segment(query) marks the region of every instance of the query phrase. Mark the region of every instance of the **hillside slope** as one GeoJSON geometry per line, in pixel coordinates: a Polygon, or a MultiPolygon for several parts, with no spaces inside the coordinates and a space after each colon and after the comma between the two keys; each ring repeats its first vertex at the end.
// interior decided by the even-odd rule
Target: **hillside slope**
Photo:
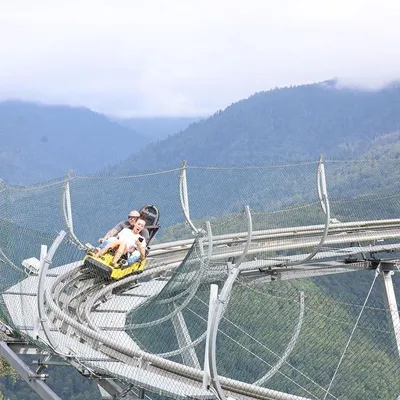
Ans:
{"type": "MultiPolygon", "coordinates": [[[[191,125],[185,130],[145,149],[146,157],[141,164],[141,169],[155,169],[179,165],[181,160],[186,159],[191,165],[221,165],[266,163],[298,160],[316,160],[320,153],[332,158],[355,158],[370,150],[374,140],[381,135],[400,130],[400,86],[394,85],[378,91],[365,91],[350,89],[337,89],[333,81],[327,82],[273,90],[256,94],[247,99],[234,103],[223,111],[218,111],[211,117],[191,125]]],[[[134,155],[118,166],[116,172],[131,172],[137,169],[135,161],[138,157],[134,155]]]]}
{"type": "Polygon", "coordinates": [[[169,136],[184,130],[191,124],[200,120],[203,118],[194,116],[192,117],[145,117],[141,118],[137,117],[124,119],[120,118],[109,118],[112,120],[132,129],[137,132],[149,138],[150,140],[155,141],[164,139],[169,136]]]}
{"type": "Polygon", "coordinates": [[[0,178],[9,183],[18,184],[29,184],[63,176],[69,168],[80,173],[92,173],[108,165],[112,165],[127,157],[134,151],[138,150],[151,141],[147,137],[137,134],[133,130],[111,121],[104,116],[84,108],[75,108],[64,106],[49,106],[23,102],[9,101],[0,103],[0,178]]]}

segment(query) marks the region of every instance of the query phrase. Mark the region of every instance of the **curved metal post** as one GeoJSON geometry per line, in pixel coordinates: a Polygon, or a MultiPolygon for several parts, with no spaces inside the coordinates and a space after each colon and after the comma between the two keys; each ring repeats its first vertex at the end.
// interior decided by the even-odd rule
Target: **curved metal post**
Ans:
{"type": "Polygon", "coordinates": [[[211,328],[213,319],[218,301],[218,285],[212,283],[210,286],[209,307],[208,316],[206,337],[205,350],[204,364],[203,373],[204,371],[203,380],[203,389],[208,389],[210,385],[211,381],[210,369],[209,362],[209,348],[211,328]]]}
{"type": "MultiPolygon", "coordinates": [[[[204,363],[203,372],[204,370],[203,381],[203,388],[206,389],[209,387],[211,380],[209,364],[209,343],[210,339],[211,327],[212,323],[218,296],[218,285],[212,284],[210,287],[209,310],[208,315],[206,337],[205,350],[204,363]]],[[[211,259],[213,247],[211,226],[210,222],[206,220],[206,227],[208,239],[208,259],[211,259]]]]}
{"type": "Polygon", "coordinates": [[[241,255],[238,260],[235,264],[235,267],[238,268],[245,258],[248,253],[252,238],[252,219],[250,209],[248,205],[245,208],[246,212],[248,229],[247,239],[245,247],[241,255]]]}
{"type": "Polygon", "coordinates": [[[47,339],[53,350],[60,354],[66,355],[64,350],[62,351],[56,351],[59,345],[54,339],[50,332],[50,329],[47,322],[47,318],[45,310],[44,300],[45,294],[45,281],[49,265],[51,262],[54,254],[66,235],[66,231],[61,231],[51,246],[49,252],[47,252],[47,246],[41,246],[41,252],[39,268],[39,276],[37,296],[37,303],[39,319],[41,325],[43,329],[45,335],[47,339]]]}
{"type": "MultiPolygon", "coordinates": [[[[135,324],[133,323],[125,325],[125,329],[135,329],[147,327],[154,326],[174,317],[180,311],[185,308],[195,295],[199,286],[200,286],[202,278],[206,271],[210,261],[210,257],[212,253],[212,249],[209,245],[207,256],[205,258],[201,242],[199,243],[201,255],[200,260],[200,267],[196,276],[193,280],[191,285],[183,292],[189,296],[180,304],[171,313],[153,321],[135,324]]],[[[175,300],[182,295],[180,293],[172,298],[162,300],[162,304],[166,304],[175,300]]],[[[202,235],[204,234],[204,230],[198,231],[198,236],[202,235]]],[[[211,231],[211,227],[209,231],[212,237],[211,231]]],[[[199,241],[203,239],[204,238],[199,238],[199,241]]],[[[194,246],[195,244],[191,245],[194,246]]]]}
{"type": "Polygon", "coordinates": [[[197,234],[199,233],[199,229],[195,227],[193,223],[190,218],[189,207],[188,195],[187,186],[187,180],[186,176],[187,162],[183,160],[182,165],[180,177],[179,186],[180,201],[183,213],[187,222],[191,228],[193,232],[193,234],[197,234]]]}
{"type": "Polygon", "coordinates": [[[67,229],[69,234],[75,243],[80,247],[84,249],[86,247],[76,236],[74,232],[72,215],[72,211],[70,193],[70,187],[69,183],[71,179],[72,172],[73,171],[69,170],[66,176],[66,180],[63,188],[62,205],[62,210],[67,229]]]}
{"type": "Polygon", "coordinates": [[[322,155],[320,155],[317,170],[317,187],[318,197],[322,208],[325,215],[327,214],[327,212],[323,198],[323,193],[326,193],[326,189],[325,174],[323,170],[324,177],[322,181],[321,176],[321,175],[320,171],[322,167],[324,171],[323,164],[323,159],[322,155]]]}
{"type": "Polygon", "coordinates": [[[222,318],[225,308],[229,301],[233,285],[240,271],[239,267],[247,254],[251,243],[252,231],[252,220],[249,206],[246,206],[246,211],[248,226],[248,233],[245,247],[239,259],[229,271],[229,275],[221,291],[219,298],[216,298],[215,287],[211,287],[210,296],[210,307],[208,319],[208,328],[206,346],[206,352],[205,363],[203,381],[203,385],[211,384],[214,388],[220,400],[226,400],[225,394],[222,390],[219,380],[216,363],[216,342],[219,323],[222,318]]]}
{"type": "Polygon", "coordinates": [[[66,182],[64,187],[65,193],[64,192],[65,198],[65,208],[68,228],[73,232],[73,226],[72,211],[71,206],[70,191],[70,187],[69,182],[71,178],[72,171],[70,169],[67,173],[66,182]]]}
{"type": "Polygon", "coordinates": [[[268,381],[271,377],[275,375],[283,364],[284,364],[294,348],[298,338],[302,326],[305,308],[304,300],[305,296],[303,291],[300,292],[300,308],[299,319],[293,335],[283,355],[276,364],[276,365],[272,367],[268,373],[261,378],[252,384],[259,386],[263,384],[268,381]]]}
{"type": "Polygon", "coordinates": [[[216,363],[216,342],[219,323],[222,317],[223,311],[225,306],[228,302],[234,282],[238,276],[239,270],[238,268],[231,268],[228,278],[225,283],[220,295],[215,304],[212,311],[214,315],[211,316],[211,321],[209,325],[208,359],[210,379],[212,385],[216,391],[220,400],[226,400],[225,394],[222,390],[219,380],[216,363]]]}
{"type": "Polygon", "coordinates": [[[393,328],[394,336],[398,354],[400,358],[400,316],[395,293],[392,277],[394,275],[395,271],[393,267],[395,264],[380,262],[380,274],[382,283],[384,288],[383,294],[385,301],[388,319],[393,328]]]}
{"type": "MultiPolygon", "coordinates": [[[[180,348],[171,354],[181,354],[184,364],[200,369],[200,365],[194,348],[195,344],[191,338],[184,319],[182,312],[180,311],[176,313],[175,311],[181,307],[174,305],[174,306],[170,314],[172,315],[171,320],[175,330],[178,344],[180,348]]],[[[199,243],[201,259],[201,270],[202,272],[199,277],[189,289],[189,298],[191,299],[196,292],[204,272],[207,267],[212,255],[212,233],[209,221],[206,222],[208,239],[208,246],[207,257],[205,257],[203,243],[204,243],[204,230],[199,231],[198,234],[203,236],[199,238],[199,243]]],[[[197,344],[202,340],[201,337],[205,338],[207,331],[196,340],[197,344]]],[[[174,297],[176,298],[181,296],[182,294],[186,294],[187,290],[174,297]]],[[[171,298],[167,301],[170,302],[171,298]]]]}
{"type": "Polygon", "coordinates": [[[327,237],[330,225],[330,207],[327,193],[325,171],[322,156],[320,158],[317,170],[317,180],[318,196],[320,200],[322,208],[326,216],[324,229],[319,243],[309,255],[302,260],[301,260],[287,264],[292,266],[301,264],[310,260],[320,251],[327,237]]]}

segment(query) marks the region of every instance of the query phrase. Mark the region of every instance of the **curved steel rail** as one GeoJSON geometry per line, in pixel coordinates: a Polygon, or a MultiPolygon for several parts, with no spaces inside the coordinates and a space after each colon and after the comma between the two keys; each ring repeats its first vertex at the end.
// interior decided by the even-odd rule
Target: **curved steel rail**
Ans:
{"type": "MultiPolygon", "coordinates": [[[[101,343],[109,348],[114,350],[123,355],[122,362],[126,356],[150,362],[154,366],[178,375],[186,377],[201,382],[203,375],[202,371],[162,358],[153,354],[118,343],[106,334],[102,332],[97,332],[68,315],[65,314],[57,305],[50,294],[53,290],[49,291],[45,291],[45,296],[49,309],[59,318],[65,322],[77,332],[79,332],[80,337],[91,342],[101,343]]],[[[265,388],[255,387],[253,385],[231,379],[222,376],[220,379],[222,385],[227,389],[234,392],[243,394],[259,396],[263,398],[296,400],[305,400],[302,397],[286,394],[265,388]]],[[[144,277],[152,275],[153,271],[144,272],[142,275],[144,277]]]]}
{"type": "MultiPolygon", "coordinates": [[[[114,343],[108,335],[99,331],[98,327],[90,321],[90,314],[94,307],[95,303],[108,294],[114,289],[135,279],[135,275],[105,287],[100,283],[92,283],[77,288],[76,292],[67,294],[69,284],[79,280],[79,269],[76,268],[57,278],[53,284],[50,291],[46,290],[44,294],[48,309],[61,322],[65,324],[80,337],[93,345],[100,342],[125,356],[139,358],[150,362],[157,367],[199,381],[203,380],[203,372],[165,359],[157,355],[147,353],[139,349],[134,349],[114,343]],[[96,296],[88,296],[87,286],[92,286],[91,294],[97,292],[96,296]],[[75,310],[69,312],[63,311],[69,309],[75,310]]],[[[266,398],[299,399],[299,397],[293,396],[263,388],[255,389],[253,385],[237,381],[224,377],[220,377],[219,381],[222,388],[233,392],[266,398]]],[[[149,276],[155,272],[167,271],[181,264],[178,260],[172,265],[159,265],[157,261],[153,261],[153,269],[143,272],[142,277],[149,276]]],[[[211,235],[207,238],[211,245],[207,254],[207,259],[227,258],[231,253],[218,254],[218,247],[216,254],[212,254],[212,248],[216,238],[211,235]]],[[[331,240],[338,242],[347,242],[353,239],[352,235],[336,231],[331,240]]],[[[385,233],[390,237],[400,238],[400,231],[394,228],[394,224],[391,219],[385,227],[390,229],[385,233]]],[[[378,238],[385,235],[381,232],[370,232],[367,238],[378,238]]],[[[204,334],[192,342],[190,346],[198,344],[204,334]]],[[[64,357],[75,357],[68,354],[60,354],[64,357]]],[[[233,285],[235,277],[229,278],[233,285]]],[[[55,350],[58,346],[57,342],[53,343],[55,350]]],[[[292,233],[292,237],[296,237],[296,233],[292,233]]],[[[186,350],[183,348],[175,351],[186,350]]],[[[245,269],[241,267],[237,271],[245,269]]],[[[221,294],[221,300],[225,297],[221,294]]],[[[159,258],[164,256],[160,253],[159,258]]],[[[298,229],[303,233],[303,229],[298,229]]],[[[169,250],[164,247],[164,251],[169,250]]]]}
{"type": "Polygon", "coordinates": [[[257,385],[261,385],[268,381],[273,376],[279,371],[280,367],[284,364],[294,348],[296,343],[299,336],[303,321],[305,308],[304,292],[302,290],[300,293],[300,304],[299,319],[297,324],[293,335],[283,355],[276,364],[276,365],[272,367],[269,372],[252,384],[257,385]]]}
{"type": "Polygon", "coordinates": [[[325,173],[323,161],[321,155],[319,162],[317,170],[317,180],[318,194],[322,208],[326,218],[324,227],[321,238],[319,242],[311,253],[306,257],[302,260],[297,261],[288,263],[289,266],[292,266],[301,264],[311,260],[322,248],[327,238],[330,225],[330,207],[327,193],[325,173]]]}

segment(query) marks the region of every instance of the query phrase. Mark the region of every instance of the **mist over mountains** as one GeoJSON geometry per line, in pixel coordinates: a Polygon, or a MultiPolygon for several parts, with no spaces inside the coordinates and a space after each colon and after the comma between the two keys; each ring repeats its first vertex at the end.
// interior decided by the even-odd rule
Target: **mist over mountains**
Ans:
{"type": "Polygon", "coordinates": [[[194,116],[192,117],[139,117],[123,119],[110,117],[110,119],[132,129],[136,132],[147,137],[152,141],[162,140],[173,134],[181,132],[190,125],[203,119],[202,117],[194,116]]]}
{"type": "MultiPolygon", "coordinates": [[[[175,166],[184,159],[193,165],[222,165],[272,163],[305,160],[316,160],[321,152],[325,157],[345,159],[359,157],[374,149],[379,152],[378,138],[392,133],[392,141],[400,129],[400,88],[397,84],[378,91],[370,91],[351,89],[337,89],[333,80],[328,82],[277,89],[266,92],[259,92],[249,98],[233,104],[223,111],[219,111],[209,118],[193,124],[184,131],[160,142],[147,147],[142,151],[147,155],[139,167],[143,169],[153,169],[175,166]]],[[[113,170],[118,174],[136,170],[135,156],[131,156],[113,170]]]]}
{"type": "Polygon", "coordinates": [[[112,119],[84,108],[74,108],[66,106],[53,106],[11,101],[0,103],[0,178],[7,183],[30,184],[63,176],[70,169],[79,174],[109,173],[116,174],[176,167],[184,160],[193,165],[222,165],[261,164],[291,161],[316,160],[321,152],[325,157],[345,159],[388,152],[393,156],[398,155],[400,123],[400,85],[392,85],[380,90],[370,91],[345,88],[337,88],[334,80],[320,83],[276,89],[257,93],[247,99],[241,100],[207,118],[178,118],[172,119],[156,118],[112,119]]]}
{"type": "Polygon", "coordinates": [[[0,102],[0,178],[7,183],[27,185],[64,176],[68,170],[72,169],[75,173],[86,174],[93,174],[126,158],[134,152],[139,151],[147,144],[158,138],[157,134],[166,136],[176,132],[190,124],[193,120],[185,118],[163,119],[168,126],[160,130],[162,120],[149,118],[144,121],[139,119],[137,125],[143,134],[132,129],[128,124],[135,124],[135,119],[127,120],[125,125],[125,120],[116,121],[85,108],[78,108],[60,105],[54,106],[18,101],[0,102]]]}

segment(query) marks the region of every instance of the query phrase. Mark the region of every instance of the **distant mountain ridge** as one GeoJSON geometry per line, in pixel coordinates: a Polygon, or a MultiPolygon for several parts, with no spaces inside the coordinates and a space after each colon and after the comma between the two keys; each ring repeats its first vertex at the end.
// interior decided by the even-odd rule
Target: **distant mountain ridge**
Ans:
{"type": "Polygon", "coordinates": [[[147,137],[153,141],[162,140],[169,136],[180,132],[186,129],[193,123],[200,121],[202,117],[195,116],[191,117],[148,117],[120,118],[110,117],[110,119],[132,129],[138,133],[147,137]]]}
{"type": "Polygon", "coordinates": [[[67,170],[71,169],[78,173],[94,173],[108,165],[112,165],[129,156],[133,151],[139,150],[151,141],[148,137],[135,133],[133,130],[111,121],[103,115],[94,112],[88,109],[65,106],[52,106],[16,101],[0,102],[0,178],[7,182],[15,184],[29,184],[64,176],[67,170]]]}
{"type": "Polygon", "coordinates": [[[205,119],[197,120],[173,119],[161,129],[164,118],[138,118],[124,121],[130,128],[88,109],[63,106],[46,106],[32,103],[9,101],[0,103],[0,178],[7,183],[30,184],[62,176],[70,169],[79,174],[106,173],[118,174],[177,167],[185,159],[192,165],[229,165],[277,163],[291,161],[316,160],[320,153],[329,158],[353,158],[383,150],[383,145],[389,140],[392,145],[385,145],[385,151],[397,156],[397,136],[378,140],[384,135],[393,134],[400,131],[400,84],[394,84],[383,89],[374,91],[338,88],[334,80],[320,83],[290,87],[256,93],[247,99],[241,100],[205,119]],[[158,132],[163,135],[168,131],[169,137],[152,141],[151,136],[158,132]],[[147,133],[142,135],[132,129],[132,123],[147,133]],[[187,128],[171,134],[176,129],[188,124],[187,128]]]}
{"type": "MultiPolygon", "coordinates": [[[[140,169],[159,169],[178,165],[185,158],[191,165],[222,165],[272,163],[289,161],[316,160],[320,153],[327,157],[340,158],[355,158],[371,150],[371,146],[377,146],[376,139],[381,135],[400,131],[400,85],[392,85],[381,90],[369,91],[344,88],[336,88],[335,81],[327,81],[322,83],[283,88],[259,93],[231,105],[224,110],[219,111],[209,118],[192,124],[185,130],[157,143],[145,148],[146,157],[140,165],[140,169]]],[[[138,169],[135,163],[136,155],[133,155],[116,167],[113,172],[120,173],[132,172],[138,169]]]]}

